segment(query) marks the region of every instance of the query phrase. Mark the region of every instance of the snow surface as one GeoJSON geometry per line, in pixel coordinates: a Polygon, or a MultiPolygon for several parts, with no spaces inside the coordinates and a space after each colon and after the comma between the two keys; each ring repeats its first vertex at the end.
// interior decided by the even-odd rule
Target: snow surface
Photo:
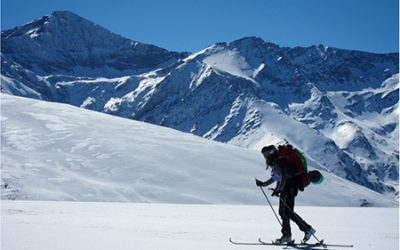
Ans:
{"type": "Polygon", "coordinates": [[[252,79],[253,73],[254,75],[253,71],[244,58],[240,55],[238,51],[232,50],[225,51],[221,49],[220,53],[216,53],[205,58],[203,61],[215,69],[230,73],[230,74],[245,78],[246,80],[255,81],[252,79]]]}
{"type": "MultiPolygon", "coordinates": [[[[167,128],[108,115],[63,104],[41,101],[1,94],[1,146],[1,175],[1,199],[47,200],[64,201],[101,201],[165,203],[218,204],[261,204],[265,201],[260,196],[260,191],[255,185],[254,178],[265,179],[269,178],[269,173],[265,171],[264,160],[258,150],[251,150],[216,142],[167,128]]],[[[326,179],[322,185],[310,185],[305,192],[300,193],[296,202],[301,205],[322,206],[398,206],[397,202],[385,196],[325,171],[321,170],[326,179]]],[[[271,108],[270,115],[280,116],[271,108]]]]}
{"type": "MultiPolygon", "coordinates": [[[[227,241],[231,237],[238,241],[249,241],[256,242],[259,237],[267,241],[274,239],[280,235],[280,227],[268,205],[259,206],[151,204],[78,202],[11,201],[2,201],[1,242],[1,250],[19,250],[23,249],[36,250],[85,250],[89,249],[104,250],[153,249],[174,250],[179,249],[196,250],[213,249],[224,250],[269,249],[293,249],[277,246],[242,246],[232,245],[227,241]]],[[[297,212],[317,230],[316,236],[332,244],[354,244],[354,250],[397,250],[399,246],[399,216],[397,208],[355,208],[333,207],[297,207],[297,212]]],[[[294,224],[292,230],[293,236],[298,240],[304,236],[294,224]]],[[[350,248],[330,247],[337,250],[350,248]]]]}
{"type": "MultiPolygon", "coordinates": [[[[203,138],[162,127],[112,116],[63,104],[47,102],[1,94],[1,249],[11,250],[116,249],[220,249],[254,249],[254,246],[235,246],[227,241],[231,237],[236,240],[256,242],[259,236],[268,241],[280,235],[280,227],[261,192],[254,184],[254,176],[264,180],[269,176],[264,170],[264,161],[258,151],[210,141],[203,138]]],[[[320,185],[312,185],[296,198],[296,211],[309,223],[318,230],[317,237],[334,244],[355,244],[354,249],[399,249],[399,215],[398,204],[389,198],[322,170],[326,180],[320,185]],[[383,208],[357,207],[361,205],[388,206],[383,208]]],[[[298,240],[303,237],[295,225],[292,225],[293,236],[298,240]]],[[[276,210],[277,198],[270,198],[276,210]]],[[[282,247],[268,247],[268,249],[282,249],[282,247]]],[[[275,114],[271,106],[270,115],[275,114]]]]}

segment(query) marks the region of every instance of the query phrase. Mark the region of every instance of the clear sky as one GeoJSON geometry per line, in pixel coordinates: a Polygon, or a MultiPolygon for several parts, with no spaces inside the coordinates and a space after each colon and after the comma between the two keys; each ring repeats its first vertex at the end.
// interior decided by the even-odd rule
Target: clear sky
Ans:
{"type": "Polygon", "coordinates": [[[153,44],[169,50],[196,52],[216,42],[229,42],[247,36],[257,36],[266,41],[289,47],[302,46],[309,46],[319,44],[340,48],[382,53],[383,52],[399,52],[399,0],[139,0],[1,0],[1,31],[22,25],[34,19],[51,13],[56,10],[69,10],[123,36],[140,42],[153,44]]]}

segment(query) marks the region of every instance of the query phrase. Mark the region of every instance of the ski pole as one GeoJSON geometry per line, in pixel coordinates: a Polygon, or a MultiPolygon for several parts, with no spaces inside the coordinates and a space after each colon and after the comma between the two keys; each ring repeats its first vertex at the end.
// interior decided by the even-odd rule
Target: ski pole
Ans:
{"type": "Polygon", "coordinates": [[[268,201],[269,205],[271,208],[276,218],[281,226],[281,227],[283,226],[282,223],[278,217],[273,207],[266,194],[261,186],[260,187],[260,188],[266,199],[268,201]]]}

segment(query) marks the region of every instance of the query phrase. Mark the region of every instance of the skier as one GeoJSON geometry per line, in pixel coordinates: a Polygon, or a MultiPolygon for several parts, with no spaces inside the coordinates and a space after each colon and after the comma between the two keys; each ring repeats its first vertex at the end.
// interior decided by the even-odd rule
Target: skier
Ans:
{"type": "Polygon", "coordinates": [[[261,152],[266,160],[267,168],[271,167],[271,178],[264,182],[256,179],[256,185],[260,187],[267,186],[276,181],[277,184],[272,194],[272,196],[280,197],[279,208],[279,214],[282,220],[282,237],[274,241],[279,244],[288,243],[293,243],[292,238],[290,224],[290,220],[294,221],[305,234],[303,239],[303,243],[307,242],[316,231],[297,214],[294,211],[295,198],[299,190],[303,190],[304,186],[302,186],[299,176],[295,174],[296,168],[293,163],[293,161],[288,163],[288,161],[283,158],[278,156],[278,151],[274,145],[270,145],[262,148],[261,152]]]}

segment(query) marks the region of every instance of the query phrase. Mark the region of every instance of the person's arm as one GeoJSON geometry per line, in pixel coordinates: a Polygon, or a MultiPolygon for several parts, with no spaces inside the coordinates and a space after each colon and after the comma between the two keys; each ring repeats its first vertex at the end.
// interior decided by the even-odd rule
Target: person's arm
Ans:
{"type": "Polygon", "coordinates": [[[275,180],[272,178],[270,178],[270,179],[264,182],[257,179],[256,180],[256,185],[261,187],[262,186],[268,186],[274,182],[275,180]]]}

